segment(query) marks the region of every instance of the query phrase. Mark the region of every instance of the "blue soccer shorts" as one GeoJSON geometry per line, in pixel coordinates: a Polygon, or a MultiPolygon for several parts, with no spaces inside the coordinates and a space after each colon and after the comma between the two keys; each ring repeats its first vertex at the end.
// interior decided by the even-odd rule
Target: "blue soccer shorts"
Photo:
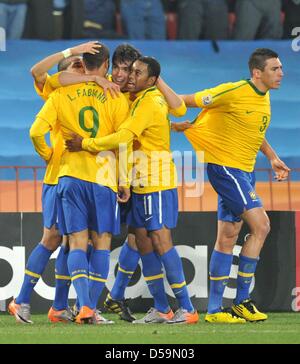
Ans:
{"type": "Polygon", "coordinates": [[[170,229],[175,228],[177,224],[178,212],[178,199],[177,188],[173,189],[156,192],[145,194],[132,193],[132,208],[128,216],[128,225],[129,225],[135,228],[144,228],[148,231],[161,230],[164,226],[170,229]]]}
{"type": "Polygon", "coordinates": [[[128,225],[128,217],[130,213],[132,206],[132,200],[131,198],[125,203],[121,203],[119,204],[120,210],[120,220],[121,224],[125,224],[128,225]]]}
{"type": "Polygon", "coordinates": [[[262,207],[262,203],[255,191],[255,176],[254,172],[246,172],[236,168],[232,168],[209,163],[207,166],[207,172],[209,180],[212,186],[218,194],[218,220],[232,222],[237,222],[241,221],[240,215],[247,210],[259,207],[262,207]]]}
{"type": "Polygon", "coordinates": [[[49,230],[52,226],[57,224],[58,209],[57,200],[57,185],[43,184],[42,193],[42,200],[43,222],[43,226],[49,230]]]}
{"type": "Polygon", "coordinates": [[[108,187],[71,177],[63,177],[59,179],[58,190],[57,189],[59,200],[58,206],[59,214],[58,212],[59,228],[65,234],[69,234],[87,229],[94,231],[100,234],[106,232],[116,235],[120,233],[120,218],[119,205],[117,201],[117,194],[108,187]]]}

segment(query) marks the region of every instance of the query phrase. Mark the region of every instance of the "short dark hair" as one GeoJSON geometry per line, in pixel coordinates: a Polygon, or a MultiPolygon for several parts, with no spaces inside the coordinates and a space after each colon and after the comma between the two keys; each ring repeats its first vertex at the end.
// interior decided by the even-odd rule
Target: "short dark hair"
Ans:
{"type": "Polygon", "coordinates": [[[159,63],[155,58],[146,56],[145,56],[138,58],[138,61],[143,62],[141,63],[147,64],[148,73],[149,77],[153,77],[152,76],[156,77],[156,79],[160,76],[161,68],[159,63]]]}
{"type": "Polygon", "coordinates": [[[99,52],[99,53],[94,54],[86,53],[83,54],[83,61],[87,69],[87,70],[92,71],[96,69],[99,69],[105,61],[109,59],[109,50],[104,44],[99,42],[100,47],[98,48],[99,52]]]}
{"type": "Polygon", "coordinates": [[[59,73],[60,72],[65,71],[69,66],[72,62],[72,58],[74,58],[74,56],[71,56],[63,59],[59,62],[57,68],[59,73]]]}
{"type": "Polygon", "coordinates": [[[123,63],[128,62],[132,64],[135,61],[142,56],[142,55],[139,50],[138,50],[133,46],[127,43],[126,43],[119,45],[115,50],[112,57],[112,63],[113,65],[117,63],[123,63]]]}
{"type": "Polygon", "coordinates": [[[255,68],[260,70],[263,71],[265,67],[266,63],[267,60],[271,58],[278,58],[278,54],[272,50],[271,49],[263,48],[258,48],[250,55],[249,62],[248,61],[249,69],[252,76],[253,70],[255,68]]]}

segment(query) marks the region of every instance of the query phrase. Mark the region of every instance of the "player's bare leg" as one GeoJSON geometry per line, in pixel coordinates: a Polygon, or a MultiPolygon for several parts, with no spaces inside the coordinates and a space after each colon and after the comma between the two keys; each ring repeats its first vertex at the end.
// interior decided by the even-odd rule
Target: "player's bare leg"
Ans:
{"type": "Polygon", "coordinates": [[[241,217],[247,224],[250,230],[250,234],[244,243],[242,250],[240,254],[238,275],[237,280],[237,293],[232,310],[239,316],[251,322],[258,321],[263,321],[267,319],[267,315],[259,311],[250,297],[250,287],[259,259],[259,255],[270,229],[270,224],[269,219],[265,211],[262,207],[257,207],[244,212],[241,217]]]}

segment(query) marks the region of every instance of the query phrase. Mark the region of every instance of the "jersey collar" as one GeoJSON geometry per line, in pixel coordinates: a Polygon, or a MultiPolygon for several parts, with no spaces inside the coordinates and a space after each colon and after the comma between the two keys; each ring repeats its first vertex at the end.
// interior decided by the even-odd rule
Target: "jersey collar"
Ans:
{"type": "Polygon", "coordinates": [[[257,94],[261,96],[265,96],[267,93],[268,92],[264,93],[257,88],[250,79],[245,80],[247,81],[247,82],[253,89],[257,94]]]}
{"type": "Polygon", "coordinates": [[[136,94],[136,98],[140,97],[144,97],[147,93],[157,90],[157,87],[155,86],[151,86],[153,87],[150,87],[146,89],[141,91],[136,94]]]}

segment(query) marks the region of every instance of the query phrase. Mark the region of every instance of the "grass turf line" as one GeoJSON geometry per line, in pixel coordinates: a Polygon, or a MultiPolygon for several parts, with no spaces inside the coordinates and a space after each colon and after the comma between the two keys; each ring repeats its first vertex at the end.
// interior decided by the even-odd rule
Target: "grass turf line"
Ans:
{"type": "MultiPolygon", "coordinates": [[[[229,343],[236,344],[251,343],[255,344],[300,343],[300,313],[270,313],[268,321],[257,323],[249,323],[238,325],[204,323],[204,314],[200,314],[200,323],[193,325],[173,325],[159,324],[135,325],[119,320],[115,314],[105,314],[105,317],[116,321],[114,325],[90,325],[64,324],[60,323],[56,324],[48,323],[46,315],[32,315],[33,325],[17,323],[14,318],[5,313],[0,313],[0,343],[33,344],[37,343],[88,344],[94,343],[101,344],[186,344],[229,343]]],[[[137,314],[139,319],[144,314],[137,314]]]]}

